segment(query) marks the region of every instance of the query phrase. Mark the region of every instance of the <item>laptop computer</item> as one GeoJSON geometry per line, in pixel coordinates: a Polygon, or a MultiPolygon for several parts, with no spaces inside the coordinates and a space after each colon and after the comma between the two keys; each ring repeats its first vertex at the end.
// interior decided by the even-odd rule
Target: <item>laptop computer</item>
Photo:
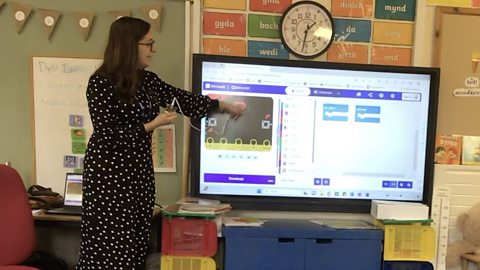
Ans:
{"type": "Polygon", "coordinates": [[[60,208],[50,209],[46,211],[46,213],[53,214],[81,215],[82,199],[82,187],[83,175],[80,173],[67,173],[65,178],[64,201],[64,207],[60,208]]]}

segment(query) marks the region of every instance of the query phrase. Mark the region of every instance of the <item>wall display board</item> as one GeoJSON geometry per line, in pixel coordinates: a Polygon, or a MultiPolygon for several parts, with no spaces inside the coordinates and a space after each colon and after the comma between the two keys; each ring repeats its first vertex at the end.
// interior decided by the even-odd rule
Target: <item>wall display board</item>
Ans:
{"type": "MultiPolygon", "coordinates": [[[[36,183],[46,187],[51,187],[54,191],[62,193],[64,186],[65,172],[81,172],[83,168],[83,160],[87,144],[93,130],[89,115],[87,102],[85,93],[90,75],[101,65],[102,60],[93,58],[53,57],[33,56],[31,62],[31,74],[34,108],[34,122],[35,170],[36,183]]],[[[176,172],[175,126],[168,125],[161,128],[156,129],[153,135],[153,159],[155,167],[155,172],[176,172]]]]}
{"type": "MultiPolygon", "coordinates": [[[[334,31],[334,42],[325,55],[315,58],[315,60],[333,62],[372,64],[407,66],[412,66],[416,12],[416,0],[314,0],[329,10],[333,17],[334,31]]],[[[280,39],[280,22],[282,14],[292,5],[305,1],[289,0],[268,1],[264,0],[222,1],[215,0],[205,0],[201,6],[200,39],[201,47],[200,52],[206,54],[286,59],[297,59],[284,46],[280,39]]],[[[310,24],[314,22],[310,18],[297,18],[310,24]]],[[[295,39],[302,39],[298,35],[295,39]]]]}
{"type": "Polygon", "coordinates": [[[34,108],[34,139],[35,171],[36,183],[46,187],[51,187],[54,191],[62,193],[64,186],[65,172],[81,171],[83,166],[83,158],[88,140],[93,130],[92,125],[90,121],[85,93],[89,77],[101,63],[101,59],[87,58],[32,56],[31,61],[31,78],[34,108]]]}
{"type": "Polygon", "coordinates": [[[480,112],[478,104],[480,95],[480,68],[477,66],[480,61],[480,36],[476,33],[465,31],[465,29],[470,29],[480,23],[480,10],[476,9],[471,9],[449,8],[437,8],[436,42],[434,61],[434,65],[441,68],[441,82],[439,100],[439,120],[437,124],[437,134],[452,134],[471,135],[476,136],[480,135],[480,128],[473,120],[480,112]]]}

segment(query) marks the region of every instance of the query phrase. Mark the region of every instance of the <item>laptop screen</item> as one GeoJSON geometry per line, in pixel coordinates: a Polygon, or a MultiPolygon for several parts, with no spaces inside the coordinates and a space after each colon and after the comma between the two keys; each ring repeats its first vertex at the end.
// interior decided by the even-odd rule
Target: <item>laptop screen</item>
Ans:
{"type": "Polygon", "coordinates": [[[82,202],[82,184],[83,176],[82,174],[72,173],[67,173],[66,178],[65,188],[64,201],[64,205],[67,206],[81,206],[82,202]]]}

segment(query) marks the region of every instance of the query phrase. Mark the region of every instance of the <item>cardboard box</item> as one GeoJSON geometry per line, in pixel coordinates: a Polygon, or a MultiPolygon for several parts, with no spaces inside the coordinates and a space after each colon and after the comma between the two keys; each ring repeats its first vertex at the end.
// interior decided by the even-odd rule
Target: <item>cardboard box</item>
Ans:
{"type": "Polygon", "coordinates": [[[462,148],[462,136],[458,135],[436,135],[435,151],[435,155],[434,159],[436,164],[446,164],[457,165],[461,164],[462,148]]]}
{"type": "Polygon", "coordinates": [[[409,220],[425,220],[429,219],[429,207],[426,205],[421,203],[405,202],[392,201],[372,200],[371,210],[371,214],[374,218],[379,219],[409,220]]]}

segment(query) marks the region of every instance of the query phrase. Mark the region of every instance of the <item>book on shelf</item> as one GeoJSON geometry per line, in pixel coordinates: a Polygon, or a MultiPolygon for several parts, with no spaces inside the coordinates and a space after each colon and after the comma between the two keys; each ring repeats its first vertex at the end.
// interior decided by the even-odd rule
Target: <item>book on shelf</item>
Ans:
{"type": "Polygon", "coordinates": [[[236,226],[247,227],[255,227],[262,226],[263,222],[265,221],[258,218],[252,217],[238,217],[224,216],[223,219],[223,225],[228,227],[232,226],[232,227],[236,226]]]}
{"type": "Polygon", "coordinates": [[[480,136],[463,136],[462,158],[462,162],[461,163],[465,165],[480,165],[480,136]]]}
{"type": "Polygon", "coordinates": [[[462,144],[463,140],[462,136],[458,135],[436,135],[435,151],[435,155],[434,159],[435,163],[440,164],[445,164],[456,165],[461,164],[462,150],[462,144]]]}

